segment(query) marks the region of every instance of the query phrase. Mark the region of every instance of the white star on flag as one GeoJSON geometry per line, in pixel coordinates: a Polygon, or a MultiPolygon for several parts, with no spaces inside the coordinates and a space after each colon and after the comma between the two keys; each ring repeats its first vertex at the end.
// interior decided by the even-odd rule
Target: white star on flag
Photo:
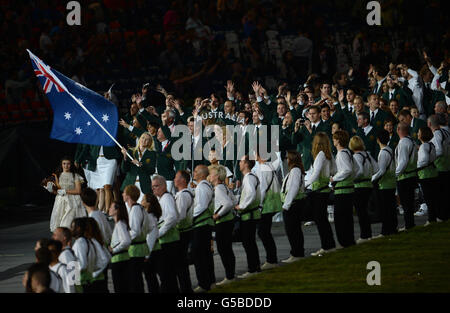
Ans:
{"type": "Polygon", "coordinates": [[[68,112],[67,111],[64,115],[66,120],[70,120],[71,118],[71,114],[68,112]]]}
{"type": "Polygon", "coordinates": [[[89,120],[87,123],[87,126],[90,126],[91,124],[91,122],[89,120]]]}
{"type": "Polygon", "coordinates": [[[105,123],[106,122],[109,120],[109,116],[107,114],[103,114],[102,119],[105,123]]]}
{"type": "Polygon", "coordinates": [[[82,129],[79,127],[78,126],[75,130],[75,132],[77,135],[81,135],[82,133],[82,129]]]}
{"type": "Polygon", "coordinates": [[[77,98],[80,103],[83,104],[84,104],[84,103],[83,99],[79,98],[77,98]]]}

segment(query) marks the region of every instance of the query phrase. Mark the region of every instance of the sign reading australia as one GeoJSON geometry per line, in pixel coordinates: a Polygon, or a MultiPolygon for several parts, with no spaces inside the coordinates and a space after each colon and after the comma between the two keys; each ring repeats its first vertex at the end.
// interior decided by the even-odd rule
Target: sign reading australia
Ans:
{"type": "Polygon", "coordinates": [[[222,126],[214,124],[205,126],[197,119],[192,133],[187,125],[176,125],[171,132],[172,139],[174,143],[171,150],[171,155],[174,160],[200,160],[207,159],[212,149],[216,152],[217,160],[240,160],[243,156],[248,155],[250,159],[254,160],[258,157],[265,160],[275,160],[279,151],[279,125],[231,125],[222,126]]]}

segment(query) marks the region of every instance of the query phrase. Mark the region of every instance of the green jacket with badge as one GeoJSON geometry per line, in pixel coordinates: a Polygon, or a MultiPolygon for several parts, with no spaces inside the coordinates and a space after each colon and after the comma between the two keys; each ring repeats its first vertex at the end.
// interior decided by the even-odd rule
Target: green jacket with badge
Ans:
{"type": "MultiPolygon", "coordinates": [[[[156,155],[155,151],[146,150],[143,155],[140,161],[142,163],[142,167],[135,166],[127,156],[126,160],[122,161],[122,171],[126,173],[126,176],[122,184],[121,189],[122,191],[128,185],[134,185],[138,175],[141,189],[143,193],[151,193],[151,175],[155,174],[156,155]]],[[[133,150],[129,149],[128,151],[135,159],[139,160],[139,155],[137,150],[133,150]]]]}

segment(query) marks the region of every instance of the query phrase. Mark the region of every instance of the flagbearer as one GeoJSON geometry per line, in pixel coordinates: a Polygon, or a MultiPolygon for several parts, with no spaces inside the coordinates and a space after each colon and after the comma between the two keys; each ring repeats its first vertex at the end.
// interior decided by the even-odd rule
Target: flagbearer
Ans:
{"type": "Polygon", "coordinates": [[[259,220],[261,219],[260,200],[261,195],[260,190],[260,183],[258,177],[250,171],[255,165],[255,160],[250,160],[248,155],[244,155],[240,161],[239,166],[241,172],[243,176],[242,185],[242,190],[239,203],[235,208],[241,219],[242,242],[246,253],[248,266],[248,271],[237,278],[246,278],[255,274],[261,271],[258,248],[256,242],[256,227],[259,220]]]}
{"type": "Polygon", "coordinates": [[[145,256],[149,255],[150,253],[146,240],[146,236],[149,231],[149,222],[147,214],[141,205],[137,203],[140,195],[139,189],[134,185],[129,185],[125,187],[122,195],[128,211],[130,227],[129,233],[132,241],[128,251],[130,258],[130,266],[131,270],[129,279],[130,287],[129,291],[136,293],[144,293],[143,270],[145,256]]]}
{"type": "MultiPolygon", "coordinates": [[[[158,223],[159,233],[159,239],[158,241],[161,246],[161,267],[161,293],[178,293],[179,291],[177,280],[177,268],[179,268],[180,256],[180,237],[179,232],[176,226],[178,222],[178,212],[177,212],[175,200],[172,194],[167,191],[167,186],[165,178],[159,175],[155,175],[152,180],[152,188],[154,195],[158,197],[162,211],[162,215],[158,223]]],[[[183,287],[188,290],[190,286],[186,286],[187,283],[183,281],[183,287]]]]}
{"type": "Polygon", "coordinates": [[[213,255],[211,250],[212,228],[214,224],[212,217],[214,213],[214,200],[213,202],[214,190],[210,183],[206,180],[209,174],[208,169],[205,165],[199,165],[195,168],[193,178],[198,184],[195,190],[193,217],[193,226],[192,251],[195,269],[199,286],[193,291],[197,293],[208,291],[215,282],[214,266],[213,255]]]}
{"type": "Polygon", "coordinates": [[[414,140],[408,135],[409,131],[409,125],[402,122],[397,125],[397,132],[400,140],[395,151],[396,170],[395,173],[397,181],[397,188],[401,203],[404,210],[405,227],[399,231],[409,229],[415,226],[414,219],[414,193],[417,183],[417,173],[416,169],[417,161],[417,149],[414,140]]]}
{"type": "Polygon", "coordinates": [[[124,158],[122,164],[122,171],[127,174],[122,184],[122,190],[129,185],[134,185],[140,190],[140,196],[137,202],[140,203],[144,195],[151,193],[151,182],[150,177],[155,172],[156,154],[153,148],[154,147],[152,138],[149,133],[143,133],[139,139],[139,143],[137,147],[130,150],[130,154],[134,157],[133,161],[130,161],[126,154],[125,148],[122,149],[122,153],[124,158]]]}

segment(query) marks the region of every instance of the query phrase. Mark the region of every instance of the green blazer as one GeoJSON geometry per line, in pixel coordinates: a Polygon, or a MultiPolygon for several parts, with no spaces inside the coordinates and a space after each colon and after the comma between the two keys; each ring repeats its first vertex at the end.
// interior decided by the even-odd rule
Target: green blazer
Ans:
{"type": "MultiPolygon", "coordinates": [[[[388,113],[379,108],[378,111],[373,120],[370,121],[370,125],[377,129],[382,129],[384,126],[384,122],[388,116],[388,113]]],[[[369,109],[369,117],[370,119],[372,114],[370,110],[369,109]]]]}
{"type": "MultiPolygon", "coordinates": [[[[141,159],[142,167],[135,166],[128,157],[122,161],[121,168],[126,175],[121,187],[122,191],[126,186],[135,184],[138,175],[141,189],[144,194],[152,193],[151,184],[151,177],[155,172],[156,155],[155,151],[146,150],[143,155],[141,159]]],[[[129,149],[128,151],[135,159],[139,160],[138,151],[129,149]]]]}
{"type": "Polygon", "coordinates": [[[175,177],[175,172],[174,168],[175,162],[171,155],[171,151],[173,144],[177,139],[171,136],[170,129],[166,126],[162,126],[162,130],[165,136],[168,140],[168,145],[164,147],[160,144],[158,145],[156,153],[156,166],[158,174],[166,178],[166,180],[173,180],[175,177]]]}
{"type": "Polygon", "coordinates": [[[398,134],[394,131],[394,132],[388,144],[389,147],[394,151],[397,146],[400,139],[399,138],[398,134]]]}
{"type": "Polygon", "coordinates": [[[307,130],[305,126],[303,126],[296,132],[292,132],[291,139],[292,144],[297,147],[297,151],[302,154],[302,160],[306,171],[309,169],[313,162],[312,153],[311,155],[312,143],[313,139],[316,133],[323,132],[327,133],[330,138],[331,136],[331,129],[328,123],[323,123],[325,122],[321,121],[320,122],[316,129],[311,133],[307,130]]]}
{"type": "MultiPolygon", "coordinates": [[[[393,99],[397,100],[399,104],[399,110],[401,110],[404,106],[408,106],[414,103],[412,98],[411,95],[402,88],[397,86],[398,87],[395,87],[393,95],[393,99]]],[[[387,93],[383,93],[382,98],[386,100],[389,104],[390,97],[389,99],[390,92],[385,92],[387,93]]]]}
{"type": "Polygon", "coordinates": [[[366,149],[366,151],[370,152],[371,156],[375,159],[377,159],[379,151],[379,146],[377,143],[377,129],[373,126],[371,130],[366,136],[363,129],[358,127],[356,135],[360,137],[363,141],[366,149]]]}

